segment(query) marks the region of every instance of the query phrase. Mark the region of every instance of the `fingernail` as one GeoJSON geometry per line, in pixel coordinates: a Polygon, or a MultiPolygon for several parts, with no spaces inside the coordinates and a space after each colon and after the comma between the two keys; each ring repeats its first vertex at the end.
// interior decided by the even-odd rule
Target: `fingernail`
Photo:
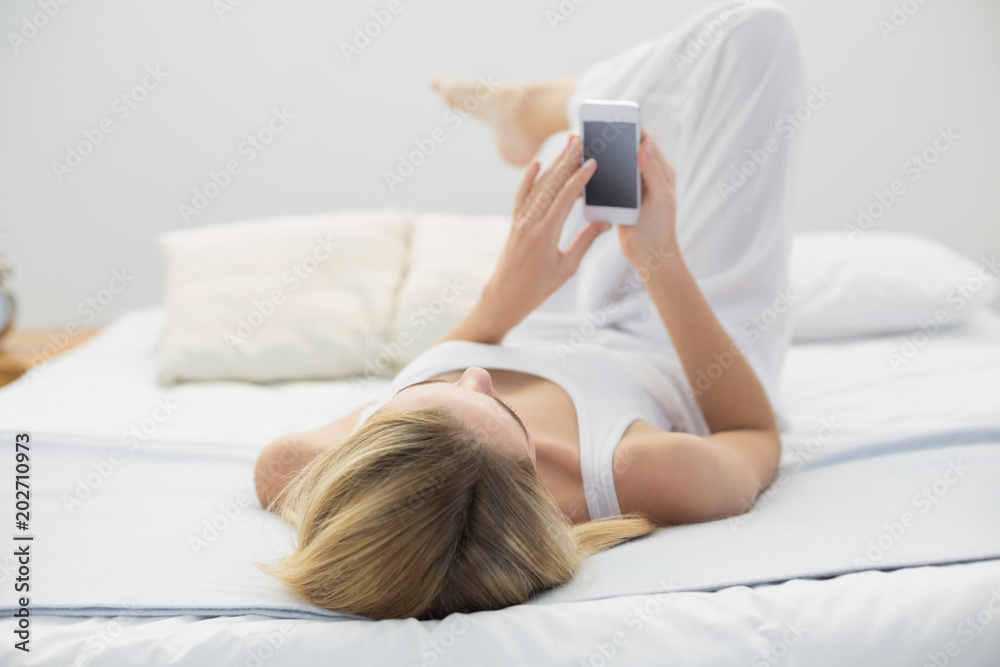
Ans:
{"type": "Polygon", "coordinates": [[[600,232],[601,231],[602,233],[611,229],[612,225],[609,223],[605,222],[601,224],[600,232]]]}
{"type": "Polygon", "coordinates": [[[583,167],[588,168],[593,165],[596,164],[596,160],[593,158],[589,158],[584,162],[583,167]]]}
{"type": "Polygon", "coordinates": [[[648,156],[652,156],[653,154],[653,146],[652,142],[647,140],[645,148],[645,152],[648,156]]]}

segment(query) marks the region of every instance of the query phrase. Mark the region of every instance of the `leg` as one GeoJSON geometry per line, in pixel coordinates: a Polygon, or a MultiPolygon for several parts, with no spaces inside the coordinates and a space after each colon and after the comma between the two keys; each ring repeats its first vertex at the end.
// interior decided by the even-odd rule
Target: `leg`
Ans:
{"type": "MultiPolygon", "coordinates": [[[[791,329],[787,314],[773,319],[772,305],[787,294],[787,256],[794,227],[792,189],[797,135],[785,117],[804,101],[800,57],[794,30],[784,10],[770,3],[739,4],[723,3],[708,8],[663,38],[643,43],[586,71],[567,103],[567,116],[576,130],[579,105],[587,98],[636,100],[640,105],[644,127],[674,164],[677,173],[678,237],[682,252],[717,317],[754,367],[777,408],[776,376],[791,329]],[[732,192],[731,174],[753,159],[752,173],[732,192]]],[[[597,239],[576,275],[509,336],[536,336],[543,330],[564,338],[588,313],[605,311],[607,325],[591,339],[642,356],[667,358],[663,365],[670,365],[673,348],[647,294],[628,279],[633,269],[621,255],[616,236],[609,234],[597,239]],[[617,305],[609,314],[608,301],[617,305]]],[[[579,205],[565,225],[563,240],[571,239],[585,222],[579,205]]],[[[539,149],[544,162],[557,152],[565,136],[556,134],[539,149]]]]}
{"type": "Polygon", "coordinates": [[[500,84],[485,98],[476,91],[482,88],[481,83],[441,78],[432,80],[432,85],[445,99],[449,105],[457,109],[469,111],[494,128],[499,152],[506,161],[516,165],[528,164],[546,138],[555,133],[568,129],[569,125],[566,115],[566,104],[577,87],[577,78],[549,82],[500,84]],[[473,109],[468,102],[473,100],[477,101],[473,109]]]}

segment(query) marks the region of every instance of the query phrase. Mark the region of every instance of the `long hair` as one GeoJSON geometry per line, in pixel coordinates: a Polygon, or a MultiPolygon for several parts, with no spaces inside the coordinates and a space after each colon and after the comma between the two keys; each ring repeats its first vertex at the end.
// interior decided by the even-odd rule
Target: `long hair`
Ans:
{"type": "Polygon", "coordinates": [[[350,436],[311,461],[292,482],[280,505],[280,516],[297,527],[297,547],[278,567],[260,566],[262,570],[284,581],[295,593],[313,603],[332,610],[375,618],[441,618],[451,613],[495,609],[525,602],[537,593],[569,581],[584,557],[652,531],[656,527],[642,516],[624,516],[572,525],[563,516],[527,457],[490,444],[444,408],[375,414],[350,436]]]}

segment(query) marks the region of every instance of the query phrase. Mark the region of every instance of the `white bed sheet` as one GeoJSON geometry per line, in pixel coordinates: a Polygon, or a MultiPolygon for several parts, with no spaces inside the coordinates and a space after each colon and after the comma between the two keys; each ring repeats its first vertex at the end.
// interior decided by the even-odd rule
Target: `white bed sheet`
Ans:
{"type": "MultiPolygon", "coordinates": [[[[713,593],[675,593],[665,603],[654,595],[534,606],[474,615],[452,648],[436,652],[420,645],[446,629],[436,623],[280,621],[248,617],[90,620],[49,617],[35,618],[37,652],[27,664],[55,664],[41,658],[69,663],[78,655],[94,655],[93,664],[116,664],[139,651],[188,665],[222,661],[250,664],[252,644],[233,641],[238,636],[260,638],[266,629],[295,628],[268,664],[282,664],[335,649],[338,657],[372,660],[380,652],[397,664],[468,664],[469,652],[486,651],[503,663],[601,664],[600,645],[619,628],[627,641],[616,653],[632,665],[654,655],[673,656],[679,664],[733,664],[734,660],[775,664],[759,651],[780,641],[782,623],[813,614],[822,616],[783,659],[812,665],[849,663],[850,648],[830,655],[825,639],[853,637],[860,655],[873,665],[872,650],[892,650],[881,664],[919,663],[954,640],[965,664],[987,664],[986,656],[999,656],[1000,590],[994,603],[990,592],[1000,584],[1000,565],[992,562],[847,575],[824,581],[794,581],[778,586],[736,587],[713,593]],[[637,603],[663,608],[632,635],[637,616],[628,613],[637,603]],[[704,653],[707,635],[728,648],[713,655],[704,653]],[[969,635],[968,615],[991,619],[969,635]],[[123,634],[112,642],[108,631],[119,628],[123,634]],[[861,628],[878,619],[878,627],[861,628]],[[880,614],[863,613],[877,607],[880,614]]],[[[163,318],[160,309],[146,309],[123,316],[95,339],[0,392],[0,430],[22,430],[90,441],[96,438],[120,441],[129,428],[156,428],[147,436],[158,441],[218,443],[258,449],[275,436],[324,423],[374,395],[380,382],[358,391],[348,383],[293,383],[271,386],[222,383],[161,388],[154,385],[156,336],[163,318]],[[154,420],[158,400],[174,407],[162,423],[154,420]]],[[[850,456],[851,447],[880,438],[916,437],[930,433],[977,433],[1000,424],[1000,317],[984,313],[961,331],[944,331],[920,349],[914,359],[894,372],[885,354],[903,349],[900,336],[848,343],[795,346],[789,353],[782,381],[793,428],[785,434],[784,464],[790,469],[819,464],[806,445],[824,422],[836,424],[836,432],[822,442],[824,455],[850,456]],[[969,359],[969,345],[976,345],[976,359],[969,359]]],[[[0,577],[8,587],[10,560],[6,559],[0,577]]],[[[8,637],[9,620],[0,627],[8,637]]]]}
{"type": "MultiPolygon", "coordinates": [[[[677,593],[670,596],[633,596],[596,601],[518,607],[431,622],[287,620],[249,616],[208,618],[193,616],[165,618],[117,617],[38,617],[34,621],[33,653],[17,657],[13,664],[32,666],[130,667],[136,665],[299,667],[303,665],[454,666],[488,665],[551,666],[670,665],[680,667],[784,666],[827,667],[919,667],[930,663],[930,656],[960,667],[996,667],[1000,653],[1000,560],[973,564],[857,573],[826,580],[794,580],[774,586],[728,588],[714,593],[677,593]]],[[[12,652],[7,643],[0,647],[0,662],[6,663],[12,652]]],[[[0,632],[9,637],[10,621],[2,620],[0,632]]]]}

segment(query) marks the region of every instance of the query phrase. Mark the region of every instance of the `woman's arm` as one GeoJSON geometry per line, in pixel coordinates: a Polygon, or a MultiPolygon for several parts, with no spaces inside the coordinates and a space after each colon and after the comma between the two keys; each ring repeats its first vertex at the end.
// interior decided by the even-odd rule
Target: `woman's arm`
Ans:
{"type": "Polygon", "coordinates": [[[780,436],[772,407],[757,376],[712,311],[680,253],[675,234],[674,170],[648,137],[643,142],[639,162],[646,190],[638,224],[633,227],[618,226],[623,253],[638,271],[677,352],[690,385],[694,388],[697,373],[716,363],[716,355],[729,355],[733,362],[707,388],[696,393],[696,399],[712,435],[704,438],[682,433],[666,433],[654,428],[638,428],[616,451],[616,469],[621,469],[626,482],[619,487],[622,509],[644,511],[659,523],[670,524],[710,520],[745,511],[772,479],[780,457],[780,436]]]}
{"type": "Polygon", "coordinates": [[[638,224],[634,227],[618,226],[623,252],[639,273],[673,343],[690,385],[694,388],[697,372],[717,363],[716,356],[728,354],[734,361],[707,389],[696,394],[698,404],[712,433],[723,431],[748,430],[777,433],[776,419],[768,399],[753,370],[715,316],[682,257],[676,238],[675,227],[674,171],[650,138],[643,141],[639,162],[646,190],[638,224]]]}
{"type": "Polygon", "coordinates": [[[543,302],[575,273],[584,255],[598,235],[611,227],[608,223],[593,223],[583,228],[565,252],[557,246],[564,223],[574,203],[595,171],[596,164],[592,159],[581,165],[582,143],[578,136],[572,135],[562,153],[536,181],[539,164],[534,160],[524,177],[515,199],[513,221],[510,235],[493,274],[472,311],[440,340],[454,339],[493,344],[500,344],[507,333],[543,302]]]}

